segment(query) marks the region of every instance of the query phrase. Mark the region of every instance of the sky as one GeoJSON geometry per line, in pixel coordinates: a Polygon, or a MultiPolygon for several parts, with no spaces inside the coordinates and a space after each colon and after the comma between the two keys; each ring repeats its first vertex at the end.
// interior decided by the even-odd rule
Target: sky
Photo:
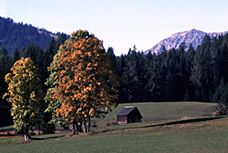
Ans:
{"type": "Polygon", "coordinates": [[[103,41],[105,48],[109,47],[113,47],[116,55],[124,54],[135,45],[139,51],[146,50],[151,48],[163,39],[168,37],[177,32],[179,32],[193,29],[193,28],[207,32],[219,32],[228,31],[228,8],[227,10],[228,0],[0,0],[0,16],[12,18],[16,22],[21,22],[25,23],[54,32],[63,32],[69,34],[79,29],[87,30],[103,41]]]}

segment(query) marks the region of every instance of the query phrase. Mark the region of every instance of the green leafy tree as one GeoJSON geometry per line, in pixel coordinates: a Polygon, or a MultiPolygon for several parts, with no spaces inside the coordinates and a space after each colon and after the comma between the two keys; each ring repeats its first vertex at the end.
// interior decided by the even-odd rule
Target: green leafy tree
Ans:
{"type": "Polygon", "coordinates": [[[28,141],[30,138],[29,130],[37,124],[39,123],[40,119],[40,85],[39,80],[37,76],[37,70],[33,62],[30,58],[23,58],[19,60],[15,62],[15,63],[11,69],[11,73],[9,73],[5,76],[5,80],[8,84],[8,92],[3,96],[7,98],[7,99],[12,105],[11,113],[13,117],[14,125],[17,131],[23,132],[25,141],[28,141]]]}

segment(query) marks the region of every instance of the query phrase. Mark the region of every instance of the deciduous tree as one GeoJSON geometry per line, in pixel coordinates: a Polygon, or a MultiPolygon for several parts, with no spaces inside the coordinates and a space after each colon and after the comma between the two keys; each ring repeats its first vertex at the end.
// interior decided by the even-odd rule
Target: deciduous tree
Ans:
{"type": "Polygon", "coordinates": [[[25,141],[28,141],[30,137],[29,130],[38,123],[38,122],[40,118],[40,87],[39,80],[37,76],[37,70],[33,62],[30,58],[23,58],[19,60],[15,62],[15,63],[11,69],[11,73],[6,74],[5,79],[5,80],[8,84],[8,92],[3,96],[6,97],[8,101],[12,103],[12,106],[11,113],[13,117],[14,123],[14,127],[15,127],[17,131],[23,132],[25,141]]]}
{"type": "Polygon", "coordinates": [[[93,35],[86,31],[79,30],[71,35],[70,39],[66,41],[59,49],[57,53],[54,57],[54,59],[49,69],[51,74],[47,81],[47,83],[50,87],[47,93],[46,100],[50,102],[48,110],[53,112],[54,120],[63,119],[69,123],[73,124],[75,134],[77,126],[77,130],[80,121],[84,126],[84,132],[90,132],[90,121],[91,117],[97,117],[105,114],[109,112],[114,104],[117,97],[117,86],[116,77],[113,73],[111,65],[101,41],[93,35]]]}

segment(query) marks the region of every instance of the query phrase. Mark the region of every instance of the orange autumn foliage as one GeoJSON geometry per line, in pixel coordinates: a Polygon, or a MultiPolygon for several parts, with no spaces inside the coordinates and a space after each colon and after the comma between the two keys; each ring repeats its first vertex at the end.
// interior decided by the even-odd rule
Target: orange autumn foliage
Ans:
{"type": "Polygon", "coordinates": [[[112,68],[109,62],[101,41],[93,35],[90,34],[86,31],[78,31],[72,34],[70,39],[65,42],[60,48],[55,56],[51,66],[48,68],[51,73],[49,78],[48,83],[52,85],[47,94],[47,96],[50,101],[49,109],[54,109],[54,114],[58,117],[63,118],[71,123],[79,118],[88,118],[96,116],[103,115],[111,110],[111,106],[115,105],[115,101],[117,98],[117,87],[118,85],[116,77],[113,73],[112,68]],[[52,104],[54,103],[58,103],[58,105],[52,104]]]}

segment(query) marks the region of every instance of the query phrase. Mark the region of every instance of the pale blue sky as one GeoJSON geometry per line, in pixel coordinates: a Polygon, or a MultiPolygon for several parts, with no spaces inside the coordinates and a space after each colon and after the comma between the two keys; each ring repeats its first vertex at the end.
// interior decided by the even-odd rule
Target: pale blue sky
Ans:
{"type": "Polygon", "coordinates": [[[116,54],[127,53],[128,49],[134,45],[140,50],[146,50],[151,48],[161,40],[176,32],[188,30],[194,28],[208,32],[220,32],[228,30],[228,0],[0,0],[0,16],[13,18],[15,22],[22,22],[31,24],[37,27],[44,28],[53,32],[64,32],[69,34],[79,29],[86,29],[95,34],[100,39],[104,41],[104,47],[112,46],[114,49],[116,54]]]}

